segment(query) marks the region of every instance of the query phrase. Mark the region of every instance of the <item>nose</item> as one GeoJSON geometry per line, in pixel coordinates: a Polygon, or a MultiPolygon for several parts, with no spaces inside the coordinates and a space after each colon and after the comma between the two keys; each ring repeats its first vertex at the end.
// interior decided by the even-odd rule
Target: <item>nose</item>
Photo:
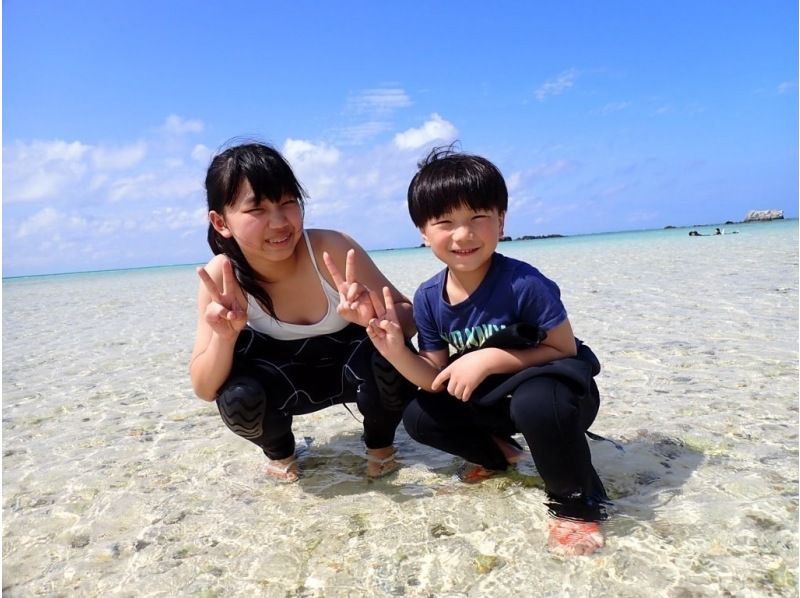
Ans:
{"type": "Polygon", "coordinates": [[[457,241],[469,239],[472,235],[473,232],[471,227],[467,224],[463,224],[456,227],[452,234],[453,239],[457,241]]]}
{"type": "Polygon", "coordinates": [[[268,216],[269,224],[270,228],[281,228],[285,226],[288,220],[281,206],[277,205],[273,205],[269,211],[268,216]]]}

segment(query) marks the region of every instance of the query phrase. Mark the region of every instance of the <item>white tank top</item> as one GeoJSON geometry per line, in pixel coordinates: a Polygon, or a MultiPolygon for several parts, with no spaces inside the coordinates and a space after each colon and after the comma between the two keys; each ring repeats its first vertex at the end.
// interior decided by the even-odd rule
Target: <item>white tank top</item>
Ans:
{"type": "Polygon", "coordinates": [[[247,308],[248,326],[277,340],[294,340],[334,333],[343,329],[350,323],[337,313],[336,309],[340,301],[339,294],[321,274],[317,265],[307,232],[304,229],[303,234],[312,263],[320,281],[328,306],[326,313],[319,322],[307,325],[293,324],[277,320],[264,311],[254,297],[247,295],[248,304],[247,308]]]}

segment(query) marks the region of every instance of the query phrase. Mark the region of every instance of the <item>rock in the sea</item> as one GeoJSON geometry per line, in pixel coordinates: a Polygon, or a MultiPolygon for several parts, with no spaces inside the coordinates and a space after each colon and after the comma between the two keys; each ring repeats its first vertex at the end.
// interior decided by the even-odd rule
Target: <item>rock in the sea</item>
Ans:
{"type": "Polygon", "coordinates": [[[747,215],[744,222],[755,221],[762,221],[780,219],[784,219],[783,210],[752,210],[747,213],[747,215]]]}

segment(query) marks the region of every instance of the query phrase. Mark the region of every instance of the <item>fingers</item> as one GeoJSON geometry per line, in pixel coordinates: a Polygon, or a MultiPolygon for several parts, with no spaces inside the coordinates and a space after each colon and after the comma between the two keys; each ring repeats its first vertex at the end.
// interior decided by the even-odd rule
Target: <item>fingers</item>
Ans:
{"type": "Polygon", "coordinates": [[[383,290],[383,295],[385,307],[385,313],[386,317],[392,321],[397,321],[397,316],[395,308],[394,300],[390,291],[389,287],[385,286],[384,285],[383,290]]]}
{"type": "Polygon", "coordinates": [[[347,288],[345,298],[351,309],[355,309],[359,300],[368,289],[359,283],[355,282],[350,283],[346,283],[347,288]]]}
{"type": "Polygon", "coordinates": [[[379,295],[374,291],[370,289],[367,289],[369,296],[371,302],[377,319],[383,319],[386,313],[386,310],[383,304],[379,295]]]}
{"type": "Polygon", "coordinates": [[[432,391],[437,391],[446,385],[446,389],[449,394],[461,401],[467,402],[471,396],[473,389],[457,380],[452,378],[452,372],[448,366],[440,372],[434,379],[431,385],[432,391]]]}
{"type": "Polygon", "coordinates": [[[241,308],[238,301],[234,298],[230,307],[227,314],[226,319],[232,322],[239,322],[247,319],[247,312],[241,308]]]}
{"type": "Polygon", "coordinates": [[[327,252],[323,252],[323,260],[332,278],[337,289],[341,292],[342,286],[345,281],[342,276],[340,272],[330,256],[327,252]]]}
{"type": "Polygon", "coordinates": [[[431,386],[434,391],[438,391],[447,380],[449,380],[451,374],[449,368],[445,368],[435,377],[431,385],[431,386]]]}
{"type": "Polygon", "coordinates": [[[386,337],[386,332],[381,326],[381,322],[375,318],[372,318],[369,322],[366,328],[368,336],[372,339],[382,339],[386,337]]]}
{"type": "Polygon", "coordinates": [[[345,274],[345,281],[349,286],[356,281],[355,268],[355,253],[354,249],[349,249],[346,255],[345,274]]]}
{"type": "Polygon", "coordinates": [[[230,260],[227,256],[223,259],[222,266],[223,285],[222,292],[222,297],[228,297],[230,292],[231,294],[235,287],[233,268],[230,260]]]}
{"type": "Polygon", "coordinates": [[[203,266],[197,269],[197,272],[207,291],[211,297],[212,301],[218,303],[222,302],[220,294],[217,285],[208,273],[203,266]]]}

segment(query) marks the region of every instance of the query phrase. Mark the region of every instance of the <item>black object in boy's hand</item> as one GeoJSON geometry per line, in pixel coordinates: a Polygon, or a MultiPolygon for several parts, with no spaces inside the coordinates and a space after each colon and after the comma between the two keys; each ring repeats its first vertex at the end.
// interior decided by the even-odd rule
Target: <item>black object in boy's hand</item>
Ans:
{"type": "Polygon", "coordinates": [[[523,349],[536,347],[546,338],[547,333],[536,326],[528,323],[521,322],[510,325],[503,329],[495,333],[486,340],[480,348],[523,349]]]}

